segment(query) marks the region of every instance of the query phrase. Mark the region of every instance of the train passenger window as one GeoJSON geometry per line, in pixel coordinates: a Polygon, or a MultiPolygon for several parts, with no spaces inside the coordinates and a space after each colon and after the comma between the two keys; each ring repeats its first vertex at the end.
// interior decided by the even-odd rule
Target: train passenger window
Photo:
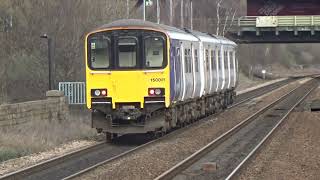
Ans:
{"type": "Polygon", "coordinates": [[[149,37],[144,40],[145,46],[145,66],[148,68],[158,68],[163,66],[164,60],[164,41],[162,38],[156,37],[149,37]]]}
{"type": "Polygon", "coordinates": [[[90,49],[90,66],[95,69],[100,69],[109,68],[110,64],[110,55],[111,49],[110,42],[109,38],[108,38],[104,36],[99,36],[101,37],[95,37],[91,38],[89,47],[90,49]]]}
{"type": "Polygon", "coordinates": [[[137,39],[133,37],[127,37],[125,38],[119,38],[118,45],[118,59],[119,57],[118,66],[121,68],[132,68],[137,66],[137,39]]]}
{"type": "Polygon", "coordinates": [[[199,64],[198,55],[198,51],[196,48],[194,51],[195,65],[195,71],[198,72],[199,72],[199,64]]]}

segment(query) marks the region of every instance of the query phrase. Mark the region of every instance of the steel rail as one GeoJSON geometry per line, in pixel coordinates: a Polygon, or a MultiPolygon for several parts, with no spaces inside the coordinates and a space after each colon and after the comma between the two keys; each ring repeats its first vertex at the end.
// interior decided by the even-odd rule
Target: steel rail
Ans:
{"type": "Polygon", "coordinates": [[[207,145],[196,152],[176,165],[165,172],[158,176],[155,180],[166,180],[174,178],[177,175],[181,172],[189,167],[197,161],[217,147],[223,142],[233,135],[238,132],[247,125],[253,121],[258,117],[265,112],[269,110],[276,105],[284,100],[292,94],[298,89],[304,86],[312,81],[312,80],[300,85],[271,103],[267,105],[263,108],[258,111],[235,126],[231,129],[220,136],[211,142],[207,145]]]}
{"type": "Polygon", "coordinates": [[[259,149],[265,144],[267,140],[271,138],[271,137],[276,131],[280,126],[287,118],[293,111],[310,93],[316,89],[316,87],[314,87],[310,90],[287,112],[276,125],[262,140],[246,157],[229,175],[226,179],[227,180],[229,180],[235,177],[245,166],[249,161],[251,159],[257,154],[259,149]]]}
{"type": "MultiPolygon", "coordinates": [[[[98,150],[107,144],[103,143],[99,143],[99,144],[88,147],[75,151],[69,153],[65,155],[54,158],[20,170],[7,174],[3,176],[0,176],[0,180],[11,179],[24,179],[24,177],[37,173],[58,165],[69,159],[81,157],[82,155],[90,153],[98,150]]],[[[69,176],[63,179],[71,179],[79,176],[100,166],[107,163],[112,162],[112,161],[130,154],[149,145],[157,142],[161,140],[169,135],[174,135],[178,133],[183,130],[185,130],[190,127],[198,124],[213,116],[220,114],[218,113],[213,115],[206,117],[196,122],[185,127],[175,131],[163,137],[149,142],[137,147],[108,159],[97,164],[93,166],[89,167],[69,176]]],[[[250,96],[244,99],[228,108],[230,109],[260,96],[264,94],[266,90],[272,91],[292,82],[288,79],[281,81],[265,86],[244,93],[240,95],[238,95],[239,97],[244,96],[250,96]]]]}
{"type": "Polygon", "coordinates": [[[53,158],[29,167],[21,169],[21,170],[10,173],[3,176],[0,176],[0,180],[11,179],[22,179],[26,176],[32,174],[32,173],[40,171],[49,167],[51,167],[55,165],[73,157],[78,157],[82,155],[91,151],[94,151],[101,148],[106,144],[104,143],[100,143],[95,145],[83,148],[82,148],[79,150],[73,151],[64,155],[53,158]]]}
{"type": "Polygon", "coordinates": [[[239,100],[236,99],[236,102],[228,107],[228,109],[230,109],[234,107],[249,101],[253,99],[266,93],[268,93],[279,88],[285,86],[283,85],[289,84],[289,83],[294,81],[296,79],[290,78],[288,79],[287,79],[270,84],[266,86],[260,87],[262,88],[255,89],[251,91],[239,95],[239,100]],[[248,93],[249,97],[244,97],[242,100],[241,96],[247,96],[248,93]],[[250,94],[254,94],[252,97],[252,95],[250,96],[250,94]],[[255,93],[256,93],[257,93],[256,96],[255,93]]]}

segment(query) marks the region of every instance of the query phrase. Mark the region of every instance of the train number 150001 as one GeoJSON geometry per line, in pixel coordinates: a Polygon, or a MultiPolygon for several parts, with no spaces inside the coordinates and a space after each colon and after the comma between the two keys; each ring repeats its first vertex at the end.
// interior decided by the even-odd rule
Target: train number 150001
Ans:
{"type": "Polygon", "coordinates": [[[153,78],[152,77],[151,82],[165,82],[165,78],[153,78]]]}

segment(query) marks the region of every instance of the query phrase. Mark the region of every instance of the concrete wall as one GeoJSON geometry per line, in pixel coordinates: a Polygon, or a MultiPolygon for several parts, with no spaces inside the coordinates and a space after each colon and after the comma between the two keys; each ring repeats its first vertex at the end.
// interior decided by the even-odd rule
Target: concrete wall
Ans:
{"type": "Polygon", "coordinates": [[[63,121],[69,118],[69,106],[67,100],[64,96],[62,92],[58,91],[49,91],[46,93],[47,99],[43,100],[26,102],[22,103],[2,105],[0,105],[0,127],[5,127],[18,125],[26,123],[32,121],[37,121],[41,124],[41,121],[63,121]]]}

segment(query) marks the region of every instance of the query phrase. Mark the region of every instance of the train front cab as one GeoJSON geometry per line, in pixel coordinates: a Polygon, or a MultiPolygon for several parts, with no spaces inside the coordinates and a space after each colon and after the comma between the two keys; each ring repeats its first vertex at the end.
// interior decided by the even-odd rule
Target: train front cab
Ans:
{"type": "Polygon", "coordinates": [[[92,126],[100,131],[111,133],[145,133],[153,130],[158,126],[163,126],[154,122],[149,122],[148,117],[153,116],[155,111],[170,106],[170,91],[169,54],[168,50],[169,44],[168,36],[163,32],[151,29],[129,28],[125,29],[121,28],[112,28],[96,31],[87,35],[86,46],[86,68],[87,106],[92,112],[92,126]]]}

